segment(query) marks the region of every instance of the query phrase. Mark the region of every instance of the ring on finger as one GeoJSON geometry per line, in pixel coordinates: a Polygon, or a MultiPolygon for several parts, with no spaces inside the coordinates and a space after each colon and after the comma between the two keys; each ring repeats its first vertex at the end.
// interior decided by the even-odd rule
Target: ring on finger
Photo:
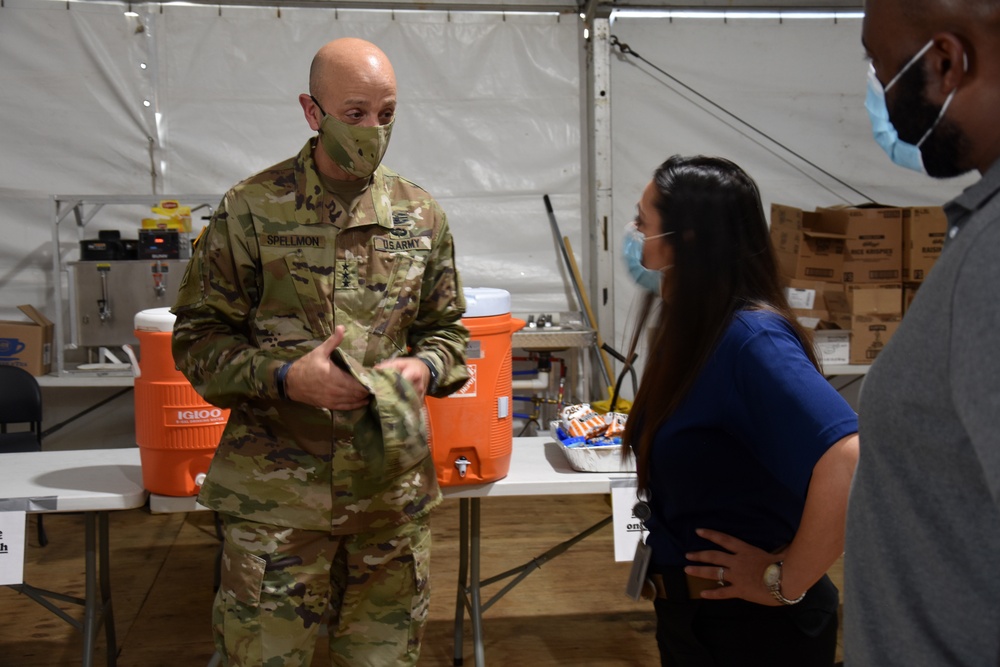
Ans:
{"type": "Polygon", "coordinates": [[[719,586],[726,586],[725,575],[725,568],[720,566],[717,572],[717,582],[719,586]]]}

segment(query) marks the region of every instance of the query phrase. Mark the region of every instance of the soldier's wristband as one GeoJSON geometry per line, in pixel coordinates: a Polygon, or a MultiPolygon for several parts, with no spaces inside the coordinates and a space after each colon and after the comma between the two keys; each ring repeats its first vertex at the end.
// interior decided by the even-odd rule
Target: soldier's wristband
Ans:
{"type": "Polygon", "coordinates": [[[278,369],[275,375],[275,381],[277,393],[281,400],[288,400],[286,389],[286,378],[291,366],[291,362],[286,362],[278,369]]]}
{"type": "Polygon", "coordinates": [[[422,357],[415,357],[422,362],[428,367],[430,374],[430,378],[427,389],[427,393],[430,394],[436,391],[438,382],[438,372],[431,362],[422,357]]]}

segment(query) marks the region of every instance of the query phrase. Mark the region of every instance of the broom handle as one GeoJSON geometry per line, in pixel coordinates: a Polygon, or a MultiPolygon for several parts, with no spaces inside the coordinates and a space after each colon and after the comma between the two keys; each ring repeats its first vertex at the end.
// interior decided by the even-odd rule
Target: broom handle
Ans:
{"type": "MultiPolygon", "coordinates": [[[[587,320],[587,325],[596,332],[597,340],[600,340],[600,335],[587,298],[582,289],[582,281],[576,262],[571,260],[570,255],[567,250],[568,240],[561,233],[554,212],[549,195],[545,194],[543,198],[549,221],[556,238],[561,254],[567,268],[570,272],[575,293],[587,320]]],[[[612,375],[610,371],[610,365],[599,343],[595,348],[603,363],[598,364],[604,377],[605,385],[610,389],[612,375]]]]}
{"type": "Polygon", "coordinates": [[[603,348],[604,344],[593,313],[589,301],[575,257],[568,237],[562,237],[573,279],[590,324],[596,335],[596,346],[600,359],[606,385],[610,388],[613,375],[611,364],[609,359],[603,348]]]}

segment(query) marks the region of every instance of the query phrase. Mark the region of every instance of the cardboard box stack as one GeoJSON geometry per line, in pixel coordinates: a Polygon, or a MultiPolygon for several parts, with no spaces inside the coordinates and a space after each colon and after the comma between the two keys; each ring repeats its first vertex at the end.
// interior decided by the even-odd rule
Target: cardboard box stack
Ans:
{"type": "Polygon", "coordinates": [[[831,321],[841,330],[850,332],[850,343],[849,364],[871,364],[898,328],[902,318],[902,286],[898,284],[870,285],[847,284],[844,291],[835,296],[830,296],[831,321]]]}
{"type": "Polygon", "coordinates": [[[943,249],[948,227],[947,219],[942,207],[911,207],[903,209],[903,313],[905,314],[918,289],[943,249]]]}
{"type": "Polygon", "coordinates": [[[0,321],[0,365],[9,365],[23,368],[35,376],[45,375],[51,371],[53,323],[31,305],[22,305],[17,307],[27,318],[23,321],[0,321]]]}
{"type": "Polygon", "coordinates": [[[814,330],[817,353],[823,365],[870,364],[895,332],[916,288],[928,273],[943,245],[946,226],[943,211],[938,207],[897,208],[880,206],[830,207],[809,211],[773,203],[771,211],[771,236],[781,272],[786,281],[786,295],[801,324],[814,330]]]}

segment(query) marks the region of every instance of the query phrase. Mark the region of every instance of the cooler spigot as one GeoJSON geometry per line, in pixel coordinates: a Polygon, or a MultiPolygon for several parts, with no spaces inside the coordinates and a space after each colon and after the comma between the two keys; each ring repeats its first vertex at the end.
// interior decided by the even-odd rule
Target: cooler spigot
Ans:
{"type": "Polygon", "coordinates": [[[458,469],[460,478],[464,478],[466,476],[467,468],[471,465],[471,461],[470,461],[464,456],[459,456],[455,461],[455,467],[458,469]]]}

